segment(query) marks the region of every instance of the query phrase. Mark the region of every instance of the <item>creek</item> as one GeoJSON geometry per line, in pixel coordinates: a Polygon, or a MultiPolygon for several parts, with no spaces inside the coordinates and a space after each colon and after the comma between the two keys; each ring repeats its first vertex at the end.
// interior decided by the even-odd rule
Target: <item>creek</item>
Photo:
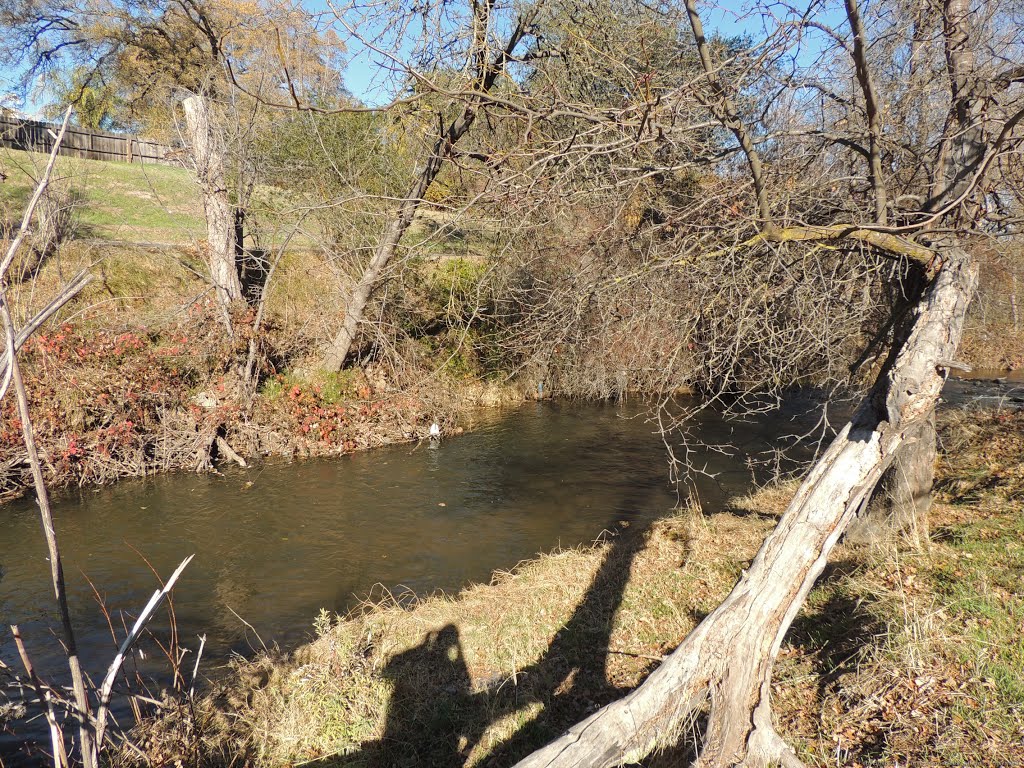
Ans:
{"type": "MultiPolygon", "coordinates": [[[[677,507],[682,493],[671,482],[665,445],[644,404],[574,404],[543,401],[485,416],[482,426],[440,442],[400,445],[333,459],[275,462],[216,475],[170,474],[63,494],[53,508],[83,666],[97,682],[115,651],[102,603],[119,635],[156,588],[154,570],[165,578],[185,556],[196,555],[173,593],[174,622],[181,645],[190,649],[181,668],[190,677],[201,635],[207,636],[199,678],[220,668],[232,653],[248,655],[265,646],[293,647],[310,637],[319,610],[344,613],[364,600],[454,591],[544,551],[587,543],[624,522],[649,521],[677,507]]],[[[780,409],[736,421],[707,410],[690,426],[689,462],[702,471],[692,482],[704,509],[714,510],[778,468],[770,459],[774,450],[819,424],[823,406],[813,398],[792,398],[780,409]]],[[[21,668],[8,624],[19,624],[31,657],[44,679],[65,679],[48,561],[35,503],[27,500],[3,508],[0,530],[0,659],[21,668]]],[[[140,646],[133,663],[158,686],[168,682],[168,664],[151,638],[140,646]]],[[[43,737],[39,721],[0,737],[0,760],[14,766],[22,743],[43,737]]],[[[151,625],[155,637],[166,644],[172,629],[165,611],[151,625]]],[[[955,399],[966,402],[987,389],[965,384],[955,399]]],[[[804,448],[782,468],[793,469],[809,456],[804,448]]],[[[837,427],[844,413],[827,410],[837,427]]],[[[681,457],[687,448],[676,438],[675,453],[681,457]]]]}

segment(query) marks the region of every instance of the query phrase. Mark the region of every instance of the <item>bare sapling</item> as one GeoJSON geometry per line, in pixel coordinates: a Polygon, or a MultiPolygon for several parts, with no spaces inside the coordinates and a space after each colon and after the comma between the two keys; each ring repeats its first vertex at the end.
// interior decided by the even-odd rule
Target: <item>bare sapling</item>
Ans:
{"type": "Polygon", "coordinates": [[[85,678],[78,655],[74,631],[70,617],[63,571],[47,489],[45,483],[32,429],[28,398],[22,377],[15,347],[15,340],[18,336],[10,310],[7,294],[7,273],[23,241],[36,206],[46,190],[71,113],[70,107],[65,114],[60,131],[55,140],[49,161],[25,212],[21,226],[0,266],[0,315],[6,336],[7,368],[17,401],[17,409],[22,425],[23,438],[31,470],[49,556],[52,583],[60,614],[66,657],[71,677],[79,731],[79,748],[83,765],[87,768],[95,768],[96,749],[85,678]]]}
{"type": "Polygon", "coordinates": [[[73,765],[76,753],[67,749],[57,713],[61,711],[77,725],[77,760],[86,768],[97,768],[105,741],[109,738],[110,706],[114,683],[128,653],[137,641],[156,610],[167,596],[191,558],[185,559],[160,590],[156,591],[136,620],[106,672],[94,706],[78,652],[75,631],[71,620],[66,583],[51,505],[33,429],[28,395],[18,358],[18,351],[32,333],[84,288],[90,281],[88,273],[77,275],[47,306],[20,329],[15,326],[8,295],[9,272],[28,233],[33,214],[49,183],[72,111],[68,108],[43,173],[25,211],[19,230],[9,245],[0,267],[0,318],[5,332],[5,351],[0,360],[0,397],[13,387],[28,462],[30,467],[50,563],[52,585],[60,616],[62,642],[71,680],[72,695],[69,699],[62,688],[43,681],[34,667],[17,625],[11,628],[28,679],[28,683],[44,713],[50,734],[53,764],[58,768],[73,765]]]}
{"type": "Polygon", "coordinates": [[[485,108],[487,94],[493,89],[529,34],[535,13],[529,10],[518,17],[501,45],[493,46],[492,38],[497,21],[493,2],[473,3],[472,36],[469,54],[472,83],[469,92],[454,118],[440,129],[428,154],[417,167],[412,183],[399,203],[367,265],[344,303],[344,317],[341,328],[326,347],[321,365],[324,370],[335,372],[343,368],[355,342],[366,307],[385,270],[395,257],[402,239],[408,231],[427,192],[443,168],[456,154],[456,146],[469,132],[485,108]]]}

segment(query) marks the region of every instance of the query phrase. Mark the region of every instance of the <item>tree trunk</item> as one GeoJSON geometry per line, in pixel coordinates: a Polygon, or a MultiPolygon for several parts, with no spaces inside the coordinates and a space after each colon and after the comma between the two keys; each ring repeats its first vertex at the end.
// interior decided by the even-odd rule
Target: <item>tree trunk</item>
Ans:
{"type": "Polygon", "coordinates": [[[436,141],[427,162],[419,171],[414,182],[403,199],[398,211],[386,230],[369,263],[345,304],[345,316],[341,330],[325,349],[321,368],[330,372],[336,372],[342,369],[354,342],[365,308],[382,272],[391,261],[397,250],[401,239],[411,224],[416,211],[430,185],[436,177],[454,148],[456,142],[469,130],[476,118],[476,108],[470,103],[436,141]]]}
{"type": "Polygon", "coordinates": [[[706,710],[707,722],[697,764],[701,766],[800,766],[800,762],[773,728],[770,704],[771,677],[774,661],[788,629],[826,563],[830,552],[913,430],[932,413],[946,376],[940,361],[952,359],[958,344],[964,316],[976,283],[976,267],[959,247],[949,246],[942,253],[944,263],[918,303],[913,324],[897,339],[884,370],[852,419],[810,471],[778,525],[725,601],[708,616],[639,688],[570,729],[556,741],[519,762],[519,767],[612,766],[638,760],[673,739],[706,710]]]}
{"type": "Polygon", "coordinates": [[[926,545],[929,533],[928,516],[931,504],[937,454],[937,437],[934,413],[906,431],[903,444],[880,481],[868,504],[860,510],[848,528],[845,538],[847,542],[858,544],[877,544],[895,536],[920,549],[926,545]]]}
{"type": "Polygon", "coordinates": [[[367,303],[383,271],[394,257],[401,239],[409,227],[425,193],[442,168],[445,161],[451,156],[456,144],[471,128],[481,107],[483,95],[490,91],[534,20],[534,10],[519,19],[515,27],[510,31],[505,47],[496,53],[493,58],[487,58],[488,43],[487,36],[491,26],[491,12],[493,3],[474,3],[474,39],[476,78],[476,92],[464,106],[459,116],[452,121],[436,140],[428,159],[417,175],[362,275],[345,304],[345,317],[341,330],[326,347],[321,367],[332,373],[341,370],[354,342],[367,303]]]}
{"type": "MultiPolygon", "coordinates": [[[[976,56],[972,45],[970,0],[946,0],[943,4],[943,35],[951,101],[943,138],[939,147],[933,194],[924,207],[928,210],[938,212],[949,206],[958,206],[957,216],[972,216],[973,211],[962,205],[966,198],[978,185],[975,175],[981,169],[988,147],[985,129],[986,100],[978,97],[978,84],[972,80],[976,75],[976,56]]],[[[951,217],[945,217],[944,221],[948,224],[951,217]]]]}
{"type": "Polygon", "coordinates": [[[244,243],[245,237],[245,211],[242,207],[234,209],[234,242],[236,266],[243,297],[250,307],[258,307],[267,282],[269,270],[268,254],[266,250],[252,247],[246,248],[244,243]]]}
{"type": "Polygon", "coordinates": [[[396,216],[390,223],[363,274],[345,303],[343,327],[325,349],[321,368],[330,372],[336,372],[342,369],[354,342],[365,308],[382,272],[392,260],[402,237],[408,229],[425,192],[439,171],[444,159],[440,153],[443,149],[441,139],[436,145],[429,161],[419,173],[415,182],[403,200],[396,216]]]}
{"type": "Polygon", "coordinates": [[[183,101],[190,151],[195,168],[195,172],[202,191],[207,230],[209,271],[219,305],[225,310],[244,296],[236,264],[235,215],[229,199],[225,176],[225,151],[222,138],[211,123],[209,101],[201,95],[193,95],[183,101]]]}

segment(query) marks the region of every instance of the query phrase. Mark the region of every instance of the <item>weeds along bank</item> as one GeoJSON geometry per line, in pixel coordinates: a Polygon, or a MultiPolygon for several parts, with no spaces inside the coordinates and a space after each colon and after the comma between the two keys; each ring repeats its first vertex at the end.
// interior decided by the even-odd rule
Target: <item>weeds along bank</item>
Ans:
{"type": "MultiPolygon", "coordinates": [[[[47,262],[32,281],[15,286],[13,309],[29,317],[66,277],[91,263],[95,281],[62,315],[28,340],[20,354],[48,482],[55,486],[96,483],[172,469],[200,470],[230,459],[232,451],[242,457],[334,455],[424,436],[433,420],[454,429],[459,415],[479,404],[495,404],[522,397],[513,386],[477,381],[442,329],[398,356],[368,352],[361,366],[333,375],[316,374],[309,365],[318,350],[318,323],[329,324],[326,265],[311,254],[290,255],[271,296],[266,320],[257,337],[259,378],[255,392],[247,391],[240,376],[249,352],[253,314],[235,316],[236,335],[228,337],[199,273],[198,255],[185,247],[150,249],[72,243],[47,262]]],[[[31,482],[12,397],[3,401],[0,437],[0,499],[19,495],[31,482]]],[[[425,308],[441,288],[427,280],[422,291],[425,308]]]]}
{"type": "MultiPolygon", "coordinates": [[[[345,620],[323,615],[314,624],[318,639],[295,652],[238,663],[223,688],[192,706],[172,707],[137,735],[146,755],[123,753],[120,763],[280,766],[307,763],[342,766],[510,765],[595,709],[635,687],[705,614],[724,597],[788,502],[795,486],[782,486],[733,501],[728,509],[706,515],[691,509],[643,528],[619,528],[594,547],[553,553],[496,576],[490,585],[469,587],[455,597],[430,597],[412,608],[382,604],[345,620]]],[[[1024,413],[988,413],[945,416],[940,478],[928,550],[894,552],[842,546],[812,594],[781,650],[774,693],[781,731],[808,765],[996,766],[1024,764],[1024,690],[1021,686],[1024,552],[1019,504],[1024,492],[1024,413]]],[[[686,748],[650,760],[649,766],[680,764],[686,748]]]]}

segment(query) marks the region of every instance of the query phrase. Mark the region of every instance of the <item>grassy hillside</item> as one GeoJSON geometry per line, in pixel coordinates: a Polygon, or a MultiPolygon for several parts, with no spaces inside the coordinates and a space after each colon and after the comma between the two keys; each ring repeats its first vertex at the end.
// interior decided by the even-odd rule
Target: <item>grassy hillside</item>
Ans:
{"type": "MultiPolygon", "coordinates": [[[[205,222],[198,188],[185,168],[59,158],[54,187],[75,204],[77,227],[71,248],[82,255],[81,241],[92,241],[89,260],[100,261],[132,283],[131,297],[180,297],[181,291],[177,276],[169,282],[151,274],[132,274],[138,254],[125,252],[122,243],[170,245],[161,268],[184,264],[198,275],[204,268],[196,245],[205,240],[205,222]]],[[[1024,366],[1024,343],[1015,285],[1024,284],[1015,243],[980,248],[981,286],[968,318],[961,354],[963,360],[978,369],[1018,369],[1024,366]]],[[[339,285],[339,267],[347,255],[372,243],[372,232],[364,235],[370,239],[341,243],[318,239],[315,218],[289,241],[290,255],[277,274],[273,301],[310,311],[301,318],[286,309],[285,314],[315,336],[327,336],[334,324],[340,294],[322,292],[321,287],[339,285]]],[[[490,255],[500,252],[493,224],[486,219],[422,207],[404,243],[428,263],[453,259],[484,264],[490,255]]],[[[47,159],[45,155],[0,148],[0,169],[7,177],[0,185],[0,235],[18,220],[47,159]]],[[[261,244],[280,243],[299,202],[276,189],[257,187],[270,194],[257,195],[248,222],[263,221],[261,244]]]]}
{"type": "MultiPolygon", "coordinates": [[[[55,187],[68,195],[78,209],[79,237],[112,240],[185,244],[202,237],[205,227],[198,189],[185,169],[159,165],[132,164],[61,157],[58,161],[55,187]]],[[[0,184],[0,217],[9,221],[17,221],[46,163],[46,155],[3,149],[0,153],[0,169],[8,178],[0,184]]]]}

